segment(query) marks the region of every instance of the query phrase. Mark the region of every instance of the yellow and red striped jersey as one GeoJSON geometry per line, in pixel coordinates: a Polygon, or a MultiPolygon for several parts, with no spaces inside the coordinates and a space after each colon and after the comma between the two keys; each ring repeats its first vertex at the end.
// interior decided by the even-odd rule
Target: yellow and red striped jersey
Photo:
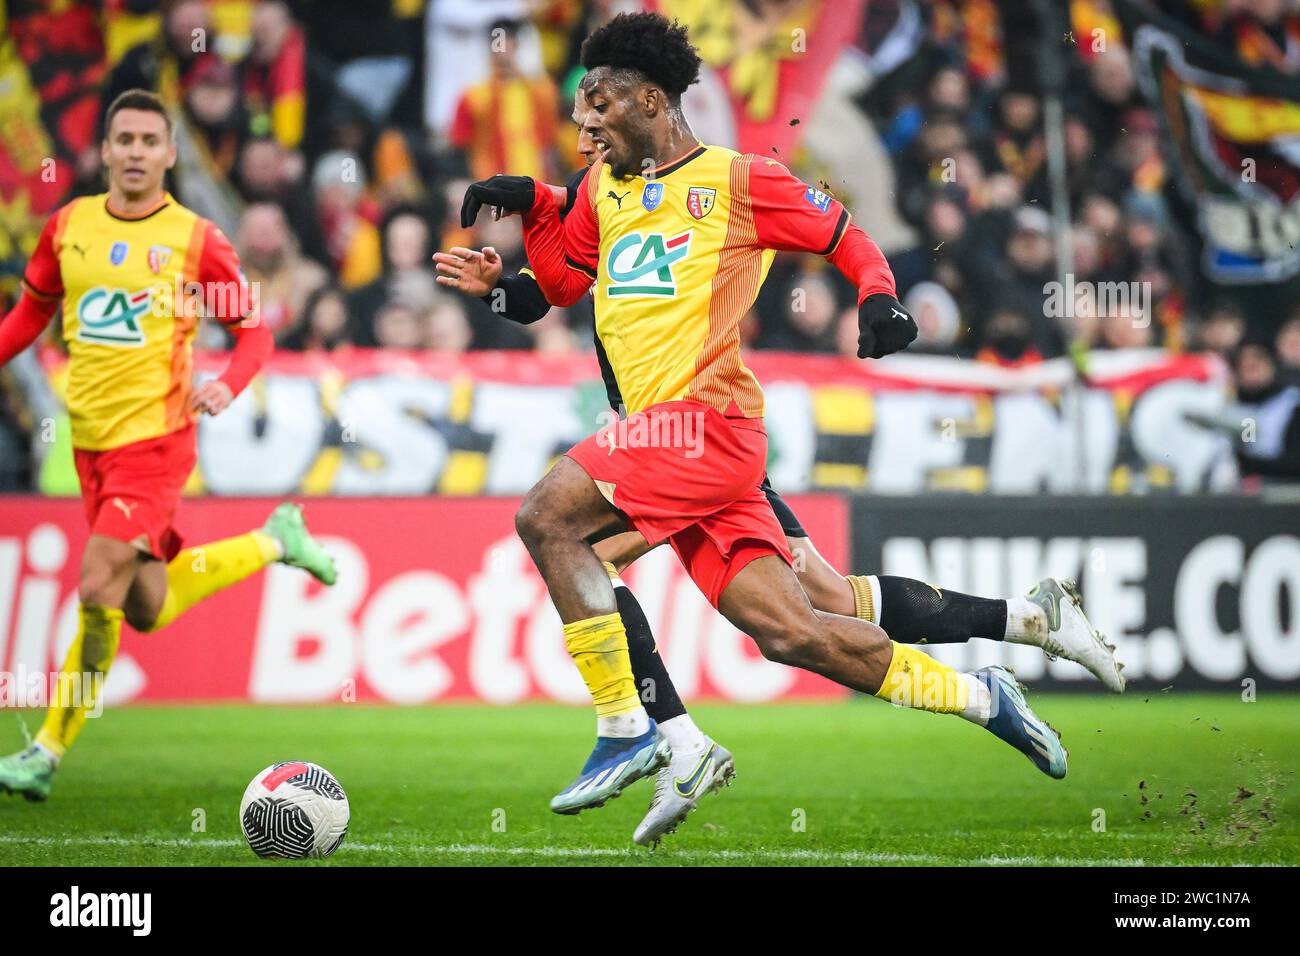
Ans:
{"type": "Polygon", "coordinates": [[[102,450],[169,434],[195,420],[190,407],[193,339],[200,311],[231,324],[252,311],[251,295],[230,242],[213,223],[191,212],[166,193],[150,211],[128,218],[109,211],[107,194],[76,199],[59,209],[46,224],[23,278],[26,289],[37,298],[63,300],[62,332],[69,354],[66,400],[75,448],[102,450]]]}
{"type": "MultiPolygon", "coordinates": [[[[642,175],[616,180],[604,162],[593,165],[563,225],[570,269],[582,271],[594,285],[596,329],[630,413],[661,402],[683,399],[699,401],[724,411],[735,405],[746,418],[763,416],[763,394],[755,377],[745,365],[740,352],[740,321],[752,306],[777,250],[809,251],[830,257],[849,228],[850,215],[834,197],[799,180],[777,161],[700,143],[683,157],[642,175]]],[[[892,278],[881,255],[881,289],[893,292],[892,278]]]]}

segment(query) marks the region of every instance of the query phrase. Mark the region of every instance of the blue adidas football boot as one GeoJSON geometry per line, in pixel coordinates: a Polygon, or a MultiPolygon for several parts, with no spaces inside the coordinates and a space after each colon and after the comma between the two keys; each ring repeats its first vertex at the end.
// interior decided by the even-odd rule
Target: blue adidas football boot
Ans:
{"type": "Polygon", "coordinates": [[[990,666],[974,672],[974,676],[987,686],[992,697],[991,715],[986,726],[989,731],[1024,754],[1043,772],[1055,779],[1066,777],[1068,753],[1062,745],[1058,733],[1028,707],[1024,694],[1024,689],[1009,670],[1000,666],[990,666]]]}
{"type": "Polygon", "coordinates": [[[576,780],[550,801],[550,810],[560,814],[575,814],[585,809],[600,807],[607,801],[617,797],[626,786],[666,765],[671,757],[671,749],[666,739],[660,734],[654,721],[650,720],[649,730],[640,736],[632,738],[598,737],[594,748],[576,780]]]}

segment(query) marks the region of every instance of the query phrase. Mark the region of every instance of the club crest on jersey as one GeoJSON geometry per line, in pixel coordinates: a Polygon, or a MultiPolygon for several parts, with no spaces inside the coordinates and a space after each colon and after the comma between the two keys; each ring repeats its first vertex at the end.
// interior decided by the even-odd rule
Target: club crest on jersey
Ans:
{"type": "Polygon", "coordinates": [[[151,289],[132,291],[94,287],[83,294],[77,303],[77,340],[91,343],[134,347],[144,345],[146,337],[139,318],[149,309],[151,289]]]}
{"type": "Polygon", "coordinates": [[[605,271],[609,281],[605,292],[611,297],[671,297],[677,295],[677,285],[673,273],[673,265],[688,256],[692,234],[690,230],[668,238],[660,233],[629,233],[616,242],[606,257],[605,271]]]}
{"type": "Polygon", "coordinates": [[[647,183],[643,189],[642,200],[643,207],[648,211],[654,211],[660,204],[662,200],[664,192],[664,187],[662,183],[647,183]]]}
{"type": "Polygon", "coordinates": [[[154,245],[149,248],[147,257],[150,270],[155,274],[159,274],[168,263],[171,256],[171,247],[154,245]]]}
{"type": "Polygon", "coordinates": [[[700,220],[706,217],[714,207],[716,198],[716,189],[701,187],[689,187],[686,201],[687,209],[694,219],[700,220]]]}
{"type": "Polygon", "coordinates": [[[121,241],[113,243],[110,249],[109,257],[111,265],[118,266],[126,259],[129,249],[128,243],[121,241]]]}

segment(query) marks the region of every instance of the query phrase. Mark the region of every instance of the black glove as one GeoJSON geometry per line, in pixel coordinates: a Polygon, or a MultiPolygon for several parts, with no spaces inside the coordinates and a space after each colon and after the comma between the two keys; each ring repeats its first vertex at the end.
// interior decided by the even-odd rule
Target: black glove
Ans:
{"type": "Polygon", "coordinates": [[[532,208],[535,196],[535,183],[531,177],[496,175],[489,179],[471,184],[464,197],[461,213],[461,226],[466,229],[473,225],[481,208],[485,205],[499,207],[508,212],[527,212],[532,208]]]}
{"type": "Polygon", "coordinates": [[[894,296],[884,293],[875,293],[867,297],[859,306],[859,344],[857,354],[859,358],[879,358],[906,348],[918,336],[918,328],[915,321],[894,296]]]}

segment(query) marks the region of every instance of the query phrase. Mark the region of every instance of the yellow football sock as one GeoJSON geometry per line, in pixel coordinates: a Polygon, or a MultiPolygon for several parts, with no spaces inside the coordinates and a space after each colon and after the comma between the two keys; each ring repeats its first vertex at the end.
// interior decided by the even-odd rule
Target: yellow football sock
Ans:
{"type": "Polygon", "coordinates": [[[961,713],[967,707],[968,687],[965,675],[908,645],[892,642],[894,654],[884,679],[875,696],[898,705],[938,713],[961,713]]]}
{"type": "Polygon", "coordinates": [[[124,612],[117,608],[81,604],[78,631],[60,671],[56,688],[45,720],[35,738],[36,742],[61,758],[77,737],[89,712],[96,710],[98,695],[118,649],[124,612]]]}
{"type": "Polygon", "coordinates": [[[564,625],[565,642],[592,696],[598,717],[615,716],[633,711],[641,706],[631,667],[624,625],[618,612],[564,625]]]}
{"type": "Polygon", "coordinates": [[[875,624],[879,624],[878,613],[873,596],[873,590],[869,576],[845,575],[853,590],[855,605],[855,613],[858,618],[875,624]]]}
{"type": "Polygon", "coordinates": [[[166,626],[182,613],[213,594],[252,575],[280,558],[280,547],[277,541],[263,531],[256,530],[249,533],[188,549],[170,562],[167,567],[168,590],[159,614],[148,630],[154,632],[166,626]]]}

